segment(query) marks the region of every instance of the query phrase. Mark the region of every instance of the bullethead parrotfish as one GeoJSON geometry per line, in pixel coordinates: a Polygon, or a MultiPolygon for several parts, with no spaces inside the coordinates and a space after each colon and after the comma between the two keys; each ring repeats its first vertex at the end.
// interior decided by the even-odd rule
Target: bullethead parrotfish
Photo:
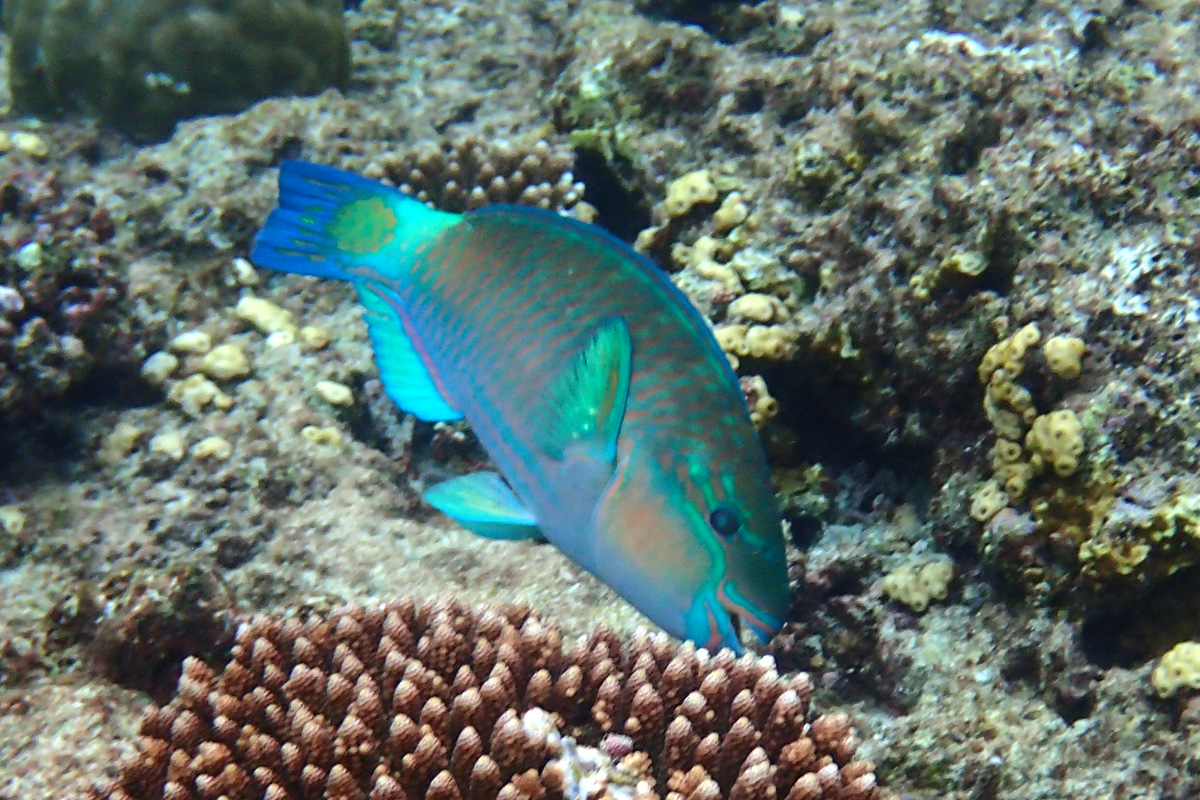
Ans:
{"type": "Polygon", "coordinates": [[[383,386],[400,408],[426,421],[467,420],[499,472],[475,472],[434,485],[425,492],[426,501],[477,534],[498,539],[545,538],[668,632],[713,650],[725,645],[740,653],[742,624],[765,642],[781,629],[789,598],[782,524],[763,452],[737,380],[703,316],[654,264],[602,229],[547,211],[508,205],[493,205],[461,215],[437,211],[390,187],[334,168],[290,160],[280,167],[279,201],[256,240],[251,261],[269,269],[350,281],[362,303],[383,386]]]}

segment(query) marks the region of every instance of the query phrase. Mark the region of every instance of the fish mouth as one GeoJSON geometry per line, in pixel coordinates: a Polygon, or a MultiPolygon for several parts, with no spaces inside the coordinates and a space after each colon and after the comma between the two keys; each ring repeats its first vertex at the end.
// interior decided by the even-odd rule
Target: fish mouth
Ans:
{"type": "Polygon", "coordinates": [[[754,647],[765,645],[769,639],[763,637],[757,628],[750,625],[743,625],[741,614],[730,610],[729,614],[733,638],[740,646],[740,653],[754,647]]]}
{"type": "Polygon", "coordinates": [[[726,646],[739,655],[747,651],[747,646],[762,646],[769,642],[783,625],[781,621],[745,602],[739,593],[729,587],[726,582],[721,582],[717,587],[701,594],[694,602],[689,613],[685,636],[712,652],[726,646]]]}
{"type": "Polygon", "coordinates": [[[760,645],[765,645],[782,629],[782,621],[767,613],[751,606],[726,579],[718,587],[717,599],[729,616],[734,636],[739,643],[743,643],[749,637],[745,634],[752,634],[752,638],[760,645]]]}

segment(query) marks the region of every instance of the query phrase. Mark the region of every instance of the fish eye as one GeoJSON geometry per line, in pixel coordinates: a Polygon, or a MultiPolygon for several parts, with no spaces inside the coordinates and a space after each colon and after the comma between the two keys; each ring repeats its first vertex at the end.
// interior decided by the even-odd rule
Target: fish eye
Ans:
{"type": "Polygon", "coordinates": [[[720,535],[725,538],[731,538],[737,533],[741,526],[738,516],[734,511],[726,507],[720,506],[712,511],[709,519],[711,527],[720,535]]]}

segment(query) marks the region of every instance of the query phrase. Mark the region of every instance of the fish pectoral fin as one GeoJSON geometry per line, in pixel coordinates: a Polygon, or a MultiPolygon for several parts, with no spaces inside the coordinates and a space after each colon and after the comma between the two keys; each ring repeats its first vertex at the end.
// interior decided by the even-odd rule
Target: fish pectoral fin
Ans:
{"type": "Polygon", "coordinates": [[[543,411],[547,420],[545,451],[553,457],[562,459],[567,452],[581,447],[592,451],[610,463],[615,459],[617,438],[625,412],[631,380],[632,343],[629,328],[623,319],[615,317],[605,321],[561,374],[550,385],[543,411]]]}
{"type": "Polygon", "coordinates": [[[526,508],[498,474],[484,471],[454,478],[431,487],[423,494],[426,502],[451,517],[463,527],[485,538],[511,540],[544,538],[531,511],[526,508]]]}

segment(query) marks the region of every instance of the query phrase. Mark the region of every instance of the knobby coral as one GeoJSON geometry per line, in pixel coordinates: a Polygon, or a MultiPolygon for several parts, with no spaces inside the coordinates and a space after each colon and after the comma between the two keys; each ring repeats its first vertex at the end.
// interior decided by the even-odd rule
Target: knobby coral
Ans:
{"type": "Polygon", "coordinates": [[[309,620],[257,618],[241,626],[229,665],[220,674],[196,658],[186,661],[176,698],[144,718],[140,751],[108,788],[92,792],[92,800],[351,798],[378,800],[552,800],[556,798],[706,800],[881,800],[871,763],[853,760],[858,740],[845,714],[808,717],[812,686],[807,676],[779,677],[770,658],[734,658],[728,650],[712,656],[689,645],[677,646],[664,635],[639,635],[626,647],[603,625],[564,653],[559,627],[522,607],[472,609],[445,599],[421,605],[405,600],[381,607],[349,607],[309,620]]]}

